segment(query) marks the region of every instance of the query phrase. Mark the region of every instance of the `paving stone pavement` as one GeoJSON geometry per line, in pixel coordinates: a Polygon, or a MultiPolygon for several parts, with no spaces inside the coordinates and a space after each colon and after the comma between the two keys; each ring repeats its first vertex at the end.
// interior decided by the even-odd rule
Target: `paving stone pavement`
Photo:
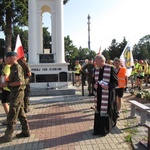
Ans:
{"type": "MultiPolygon", "coordinates": [[[[93,130],[93,125],[94,111],[89,107],[93,106],[93,97],[83,96],[79,94],[71,96],[59,96],[51,97],[53,96],[37,97],[30,97],[31,103],[30,107],[31,111],[27,113],[28,121],[30,126],[31,132],[31,137],[27,138],[17,139],[14,134],[20,133],[21,127],[19,121],[17,123],[16,128],[13,135],[13,141],[9,143],[1,144],[0,146],[0,150],[132,150],[133,148],[130,143],[126,142],[125,137],[129,134],[124,130],[127,126],[128,122],[126,118],[127,117],[125,112],[129,112],[123,110],[119,119],[118,120],[116,127],[114,127],[111,133],[104,137],[96,136],[92,136],[93,130]]],[[[5,120],[6,116],[3,110],[2,105],[0,105],[0,121],[5,120]]],[[[6,126],[5,126],[0,125],[0,136],[3,136],[6,126]]]]}

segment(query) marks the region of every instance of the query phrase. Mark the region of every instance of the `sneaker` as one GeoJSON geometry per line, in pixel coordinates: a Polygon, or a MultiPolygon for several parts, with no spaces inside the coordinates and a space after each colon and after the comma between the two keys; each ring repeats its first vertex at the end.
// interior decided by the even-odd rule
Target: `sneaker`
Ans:
{"type": "Polygon", "coordinates": [[[94,94],[93,93],[89,93],[88,97],[89,96],[94,96],[94,94]]]}
{"type": "Polygon", "coordinates": [[[30,132],[25,132],[27,133],[20,132],[22,133],[16,134],[17,139],[18,138],[30,137],[30,132]]]}
{"type": "Polygon", "coordinates": [[[1,137],[0,138],[0,143],[4,143],[11,142],[12,141],[12,137],[10,137],[5,135],[1,137]]]}

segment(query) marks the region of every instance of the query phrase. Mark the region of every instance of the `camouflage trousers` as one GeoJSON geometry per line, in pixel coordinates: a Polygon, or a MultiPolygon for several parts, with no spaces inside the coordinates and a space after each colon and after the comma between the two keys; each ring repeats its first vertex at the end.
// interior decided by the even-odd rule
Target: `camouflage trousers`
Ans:
{"type": "Polygon", "coordinates": [[[30,103],[29,99],[30,89],[30,84],[26,84],[26,87],[24,91],[24,110],[27,110],[29,107],[30,103]]]}
{"type": "Polygon", "coordinates": [[[93,80],[91,76],[88,76],[87,79],[88,85],[88,89],[89,93],[93,93],[93,80]]]}
{"type": "Polygon", "coordinates": [[[10,96],[11,97],[10,100],[10,108],[9,112],[7,116],[7,128],[5,132],[5,135],[9,137],[12,137],[12,134],[14,130],[14,128],[16,124],[18,119],[19,119],[20,122],[22,126],[22,132],[25,133],[29,131],[29,126],[28,124],[26,115],[24,111],[24,106],[23,101],[24,95],[24,91],[16,91],[18,92],[11,91],[10,96]]]}

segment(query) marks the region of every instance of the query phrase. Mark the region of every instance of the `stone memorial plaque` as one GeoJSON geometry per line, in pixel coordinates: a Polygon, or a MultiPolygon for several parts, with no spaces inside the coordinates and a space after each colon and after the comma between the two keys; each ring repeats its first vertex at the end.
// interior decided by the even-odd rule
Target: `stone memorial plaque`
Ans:
{"type": "Polygon", "coordinates": [[[46,74],[44,75],[36,75],[36,82],[58,82],[58,74],[46,74]]]}
{"type": "Polygon", "coordinates": [[[39,54],[39,59],[40,63],[54,63],[54,54],[39,54]]]}

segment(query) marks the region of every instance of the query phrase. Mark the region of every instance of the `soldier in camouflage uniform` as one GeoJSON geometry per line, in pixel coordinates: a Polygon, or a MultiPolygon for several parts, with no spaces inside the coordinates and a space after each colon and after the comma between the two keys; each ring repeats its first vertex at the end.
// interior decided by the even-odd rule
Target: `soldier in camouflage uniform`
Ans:
{"type": "Polygon", "coordinates": [[[27,58],[23,57],[19,59],[18,58],[18,62],[21,66],[23,68],[25,81],[26,87],[24,91],[24,110],[26,114],[30,109],[29,108],[30,103],[29,99],[30,89],[29,77],[31,76],[31,71],[29,66],[27,62],[26,63],[26,59],[27,58]]]}
{"type": "Polygon", "coordinates": [[[87,78],[88,86],[89,96],[94,96],[93,91],[93,77],[94,65],[92,60],[90,59],[89,58],[88,64],[87,64],[81,69],[84,70],[86,69],[87,70],[86,75],[87,73],[87,78]]]}
{"type": "Polygon", "coordinates": [[[17,63],[16,53],[12,52],[7,52],[6,55],[7,62],[11,65],[10,69],[9,82],[2,83],[2,85],[0,86],[4,87],[8,86],[10,90],[10,108],[9,112],[7,116],[7,128],[5,131],[5,135],[1,137],[0,138],[0,143],[3,143],[12,141],[12,136],[14,129],[15,126],[17,122],[17,120],[18,118],[22,126],[22,132],[16,135],[17,138],[28,137],[30,136],[29,126],[28,124],[26,115],[24,111],[23,101],[24,95],[25,83],[23,70],[21,66],[17,63]]]}

